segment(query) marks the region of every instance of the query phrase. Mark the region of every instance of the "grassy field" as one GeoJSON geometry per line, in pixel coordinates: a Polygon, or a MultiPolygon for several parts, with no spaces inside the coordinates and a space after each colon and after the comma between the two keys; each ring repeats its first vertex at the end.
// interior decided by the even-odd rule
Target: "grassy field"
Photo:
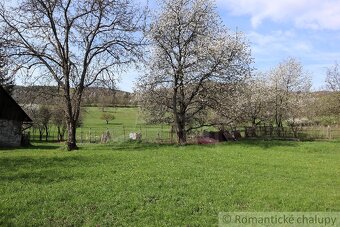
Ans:
{"type": "Polygon", "coordinates": [[[105,113],[109,113],[114,115],[115,119],[111,121],[107,124],[104,120],[101,119],[102,114],[104,113],[101,108],[97,107],[86,107],[84,113],[83,125],[78,131],[78,141],[84,140],[87,141],[89,137],[90,129],[92,135],[96,136],[98,142],[100,139],[100,135],[107,130],[111,133],[113,141],[118,142],[122,142],[128,140],[128,136],[130,132],[141,132],[145,141],[149,141],[165,140],[169,141],[170,134],[169,133],[171,128],[167,125],[150,125],[146,124],[138,108],[134,107],[128,108],[105,108],[105,113]]]}
{"type": "MultiPolygon", "coordinates": [[[[105,120],[101,119],[101,117],[104,113],[101,107],[83,107],[83,115],[82,126],[77,131],[77,141],[83,143],[87,143],[100,142],[101,135],[105,132],[109,131],[114,142],[120,142],[127,141],[130,132],[141,132],[143,137],[143,141],[150,142],[158,142],[171,143],[176,141],[176,137],[174,133],[170,134],[170,125],[152,125],[146,124],[141,113],[137,107],[124,108],[120,107],[116,108],[109,107],[105,108],[105,113],[114,114],[115,119],[106,124],[105,120]]],[[[305,129],[299,133],[299,138],[306,140],[311,139],[331,139],[340,140],[340,128],[332,126],[329,132],[327,127],[320,126],[318,127],[303,128],[305,129]]],[[[55,126],[51,125],[49,135],[50,133],[49,141],[57,141],[57,130],[55,126]]],[[[31,129],[31,141],[39,141],[39,131],[31,129]]],[[[244,128],[240,126],[241,134],[244,135],[244,128]]],[[[204,129],[211,130],[217,130],[216,128],[211,127],[204,129]]],[[[201,133],[202,128],[200,131],[195,133],[201,133]]],[[[292,132],[290,137],[293,137],[292,132]]],[[[262,133],[258,133],[259,136],[262,133]]]]}
{"type": "MultiPolygon", "coordinates": [[[[152,141],[165,140],[170,141],[170,127],[167,125],[150,125],[146,124],[137,107],[124,108],[120,107],[116,108],[109,107],[105,108],[105,113],[111,114],[116,118],[107,124],[101,117],[104,113],[100,107],[87,107],[83,109],[83,118],[81,127],[77,129],[77,138],[78,142],[100,142],[100,138],[103,132],[109,131],[111,133],[113,141],[118,142],[122,142],[128,140],[128,136],[130,132],[141,132],[145,141],[152,141]]],[[[50,136],[49,141],[55,141],[57,138],[57,131],[56,127],[51,125],[50,130],[50,136]]],[[[32,141],[39,141],[39,131],[31,129],[32,141]]]]}
{"type": "Polygon", "coordinates": [[[83,128],[98,128],[102,129],[107,127],[112,128],[119,126],[124,126],[138,129],[140,125],[144,125],[145,123],[141,115],[136,107],[127,108],[123,108],[119,107],[119,108],[105,107],[105,113],[109,113],[114,115],[115,119],[111,121],[107,125],[104,120],[101,119],[101,115],[104,113],[100,107],[84,107],[83,128]]]}
{"type": "Polygon", "coordinates": [[[117,143],[109,145],[87,145],[75,152],[67,152],[59,144],[38,144],[28,149],[0,150],[0,225],[29,226],[53,225],[58,226],[84,225],[90,226],[217,226],[217,216],[219,212],[242,211],[340,211],[340,142],[321,142],[246,141],[206,146],[195,145],[182,147],[163,145],[117,143]]]}

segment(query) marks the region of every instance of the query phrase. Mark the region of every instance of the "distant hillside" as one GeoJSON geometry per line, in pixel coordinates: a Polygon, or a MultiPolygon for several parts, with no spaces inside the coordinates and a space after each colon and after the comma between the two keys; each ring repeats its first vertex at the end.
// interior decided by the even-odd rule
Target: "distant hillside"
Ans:
{"type": "Polygon", "coordinates": [[[92,87],[85,90],[83,97],[83,103],[82,101],[83,106],[129,106],[134,105],[136,104],[134,100],[134,94],[132,93],[119,90],[115,90],[113,91],[106,88],[92,87]]]}
{"type": "Polygon", "coordinates": [[[13,92],[13,97],[18,103],[23,104],[43,104],[54,103],[58,101],[59,96],[59,92],[57,87],[49,86],[15,86],[13,92]]]}
{"type": "MultiPolygon", "coordinates": [[[[57,87],[53,86],[15,86],[13,93],[13,97],[18,103],[23,104],[36,104],[49,105],[54,104],[60,102],[60,98],[62,97],[62,90],[57,87]]],[[[106,88],[95,87],[91,87],[86,89],[83,95],[83,99],[82,104],[85,106],[127,106],[135,104],[133,100],[134,95],[131,93],[119,90],[115,90],[113,91],[106,88]]]]}

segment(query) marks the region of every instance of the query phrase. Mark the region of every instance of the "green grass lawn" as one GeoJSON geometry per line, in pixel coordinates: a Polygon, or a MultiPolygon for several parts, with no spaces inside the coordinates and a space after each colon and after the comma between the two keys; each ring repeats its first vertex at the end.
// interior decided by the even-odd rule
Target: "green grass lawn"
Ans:
{"type": "Polygon", "coordinates": [[[84,110],[84,115],[83,124],[81,128],[77,132],[79,137],[78,141],[81,141],[80,137],[82,134],[82,138],[86,140],[89,136],[90,130],[92,135],[97,135],[98,142],[101,134],[107,130],[111,133],[113,141],[120,142],[126,141],[130,132],[141,132],[145,141],[157,141],[157,139],[170,140],[170,127],[167,125],[150,125],[146,124],[138,108],[136,107],[124,108],[120,107],[116,108],[109,107],[105,108],[105,113],[112,113],[116,118],[108,123],[101,119],[101,115],[104,113],[100,107],[86,107],[84,110]]]}
{"type": "Polygon", "coordinates": [[[134,127],[138,128],[140,125],[144,125],[144,122],[140,113],[137,107],[126,108],[118,107],[117,108],[107,107],[105,109],[105,113],[109,113],[114,115],[115,119],[111,121],[107,125],[104,120],[100,119],[102,114],[104,113],[100,107],[87,107],[83,109],[83,123],[84,121],[83,127],[88,128],[99,128],[114,127],[119,126],[134,127]]]}
{"type": "Polygon", "coordinates": [[[195,145],[183,147],[164,145],[118,143],[110,145],[87,145],[75,152],[67,152],[59,144],[38,144],[28,149],[0,150],[0,225],[29,226],[53,225],[58,226],[82,225],[93,226],[216,226],[218,212],[245,211],[340,211],[340,142],[305,142],[253,141],[204,146],[195,145]]]}
{"type": "MultiPolygon", "coordinates": [[[[105,107],[105,113],[109,113],[114,115],[115,119],[110,121],[108,124],[100,118],[104,113],[101,107],[84,107],[82,110],[82,123],[81,127],[77,129],[77,141],[83,143],[91,143],[95,142],[99,143],[101,136],[104,132],[109,131],[112,137],[112,141],[119,142],[128,141],[129,133],[134,132],[142,132],[143,141],[150,142],[172,143],[176,141],[176,135],[170,132],[170,126],[166,124],[148,124],[144,121],[143,116],[140,112],[138,107],[105,107]]],[[[313,127],[309,128],[305,128],[303,132],[300,133],[300,138],[305,140],[312,138],[327,139],[327,129],[324,127],[313,127]]],[[[57,127],[50,125],[48,141],[57,141],[57,127]]],[[[340,128],[332,127],[331,134],[331,139],[340,140],[340,128]]],[[[39,141],[39,133],[37,129],[34,131],[32,127],[30,130],[31,137],[31,141],[39,141]]],[[[205,127],[195,132],[199,134],[204,130],[215,131],[218,129],[211,127],[205,127]]],[[[240,126],[241,133],[244,137],[244,128],[240,126]]]]}
{"type": "MultiPolygon", "coordinates": [[[[143,140],[146,141],[153,142],[163,140],[170,141],[170,129],[169,125],[152,125],[146,124],[138,108],[134,107],[127,108],[121,107],[114,108],[110,107],[105,107],[105,113],[109,113],[114,115],[115,119],[111,121],[107,124],[101,117],[103,113],[102,108],[98,107],[83,107],[83,118],[81,127],[77,129],[77,138],[78,142],[99,142],[102,134],[107,131],[111,133],[113,141],[118,142],[128,141],[129,132],[141,132],[143,136],[143,140]]],[[[49,136],[50,134],[49,141],[57,141],[57,128],[50,124],[49,136]]],[[[31,141],[39,141],[39,131],[31,129],[31,141]]]]}

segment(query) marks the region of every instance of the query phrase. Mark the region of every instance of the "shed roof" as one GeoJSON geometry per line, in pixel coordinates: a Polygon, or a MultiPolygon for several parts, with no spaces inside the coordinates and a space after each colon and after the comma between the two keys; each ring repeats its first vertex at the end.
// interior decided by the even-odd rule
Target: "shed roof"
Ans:
{"type": "Polygon", "coordinates": [[[18,104],[5,90],[1,85],[0,88],[0,119],[13,120],[24,122],[33,122],[30,118],[18,104]]]}

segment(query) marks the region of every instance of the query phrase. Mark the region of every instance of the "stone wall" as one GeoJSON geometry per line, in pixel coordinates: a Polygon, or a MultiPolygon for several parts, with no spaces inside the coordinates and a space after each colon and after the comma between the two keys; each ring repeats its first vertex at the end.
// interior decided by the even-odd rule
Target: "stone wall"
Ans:
{"type": "Polygon", "coordinates": [[[16,121],[10,120],[0,119],[0,147],[17,147],[21,145],[21,123],[16,121]]]}

